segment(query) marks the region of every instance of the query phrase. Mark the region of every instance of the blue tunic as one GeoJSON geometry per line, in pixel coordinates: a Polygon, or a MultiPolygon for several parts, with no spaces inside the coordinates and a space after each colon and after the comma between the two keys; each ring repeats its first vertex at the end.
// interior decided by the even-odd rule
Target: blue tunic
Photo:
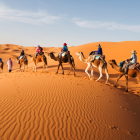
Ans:
{"type": "Polygon", "coordinates": [[[100,48],[99,46],[98,51],[93,51],[98,53],[95,54],[97,54],[103,55],[103,54],[101,46],[100,48]]]}
{"type": "Polygon", "coordinates": [[[67,46],[63,46],[63,50],[64,52],[68,51],[68,50],[67,46]]]}

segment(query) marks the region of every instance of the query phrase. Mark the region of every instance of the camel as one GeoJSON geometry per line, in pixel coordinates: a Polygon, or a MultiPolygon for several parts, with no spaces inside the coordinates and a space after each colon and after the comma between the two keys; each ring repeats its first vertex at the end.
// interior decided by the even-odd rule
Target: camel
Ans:
{"type": "Polygon", "coordinates": [[[19,61],[19,57],[16,58],[17,62],[20,62],[19,65],[19,71],[21,71],[22,64],[24,66],[24,70],[23,71],[25,70],[25,65],[28,71],[28,61],[27,56],[23,56],[20,60],[21,61],[19,61]]]}
{"type": "MultiPolygon", "coordinates": [[[[127,76],[125,76],[126,80],[126,92],[128,92],[128,77],[129,76],[132,77],[137,77],[137,80],[139,84],[140,82],[140,71],[137,69],[129,69],[128,71],[128,76],[127,76]]],[[[120,68],[117,64],[115,60],[109,60],[109,62],[108,62],[112,67],[113,68],[120,73],[118,78],[117,79],[115,84],[113,85],[116,87],[118,82],[121,77],[125,75],[124,72],[126,72],[124,70],[120,70],[120,68]]]]}
{"type": "Polygon", "coordinates": [[[42,55],[38,54],[36,58],[30,55],[29,56],[34,63],[33,70],[34,72],[35,70],[35,74],[37,70],[36,69],[38,63],[43,62],[43,72],[44,70],[45,65],[48,73],[47,63],[47,59],[45,55],[44,54],[42,55]]]}
{"type": "Polygon", "coordinates": [[[60,65],[62,67],[63,73],[62,73],[64,76],[64,71],[62,63],[67,63],[68,62],[70,66],[70,70],[68,74],[69,75],[71,71],[71,68],[73,68],[74,72],[74,77],[75,75],[75,65],[73,57],[70,55],[64,55],[63,57],[63,54],[61,58],[59,58],[59,54],[56,58],[56,55],[55,57],[52,51],[51,53],[47,54],[52,58],[50,59],[54,59],[54,60],[59,62],[58,68],[56,73],[57,75],[60,65]]]}
{"type": "Polygon", "coordinates": [[[103,68],[106,74],[107,79],[105,84],[107,84],[109,76],[108,73],[107,67],[107,63],[104,63],[102,59],[97,60],[96,58],[93,62],[92,59],[93,61],[93,55],[88,55],[90,56],[86,59],[84,56],[83,52],[76,52],[76,55],[79,56],[80,61],[85,62],[83,63],[87,63],[87,67],[85,71],[90,79],[92,79],[93,75],[93,67],[95,67],[99,69],[100,75],[98,79],[95,81],[98,81],[102,76],[102,72],[103,68]],[[90,66],[91,68],[91,76],[88,72],[88,70],[90,66]]]}
{"type": "Polygon", "coordinates": [[[2,61],[0,61],[0,71],[3,72],[3,70],[4,62],[2,61]]]}

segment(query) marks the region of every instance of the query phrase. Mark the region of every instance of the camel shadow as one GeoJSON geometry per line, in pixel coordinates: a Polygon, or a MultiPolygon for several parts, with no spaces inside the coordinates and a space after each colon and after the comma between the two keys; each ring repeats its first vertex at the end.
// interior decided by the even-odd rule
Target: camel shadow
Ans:
{"type": "MultiPolygon", "coordinates": [[[[58,65],[52,65],[47,67],[48,68],[55,68],[56,67],[57,69],[58,65]]],[[[37,66],[37,69],[43,69],[43,66],[37,66]]]]}

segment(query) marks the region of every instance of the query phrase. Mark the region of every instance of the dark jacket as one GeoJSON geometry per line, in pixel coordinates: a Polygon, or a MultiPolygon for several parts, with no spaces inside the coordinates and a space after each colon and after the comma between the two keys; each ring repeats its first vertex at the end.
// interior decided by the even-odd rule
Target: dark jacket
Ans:
{"type": "Polygon", "coordinates": [[[25,54],[23,50],[20,55],[21,56],[25,56],[23,55],[25,54]]]}

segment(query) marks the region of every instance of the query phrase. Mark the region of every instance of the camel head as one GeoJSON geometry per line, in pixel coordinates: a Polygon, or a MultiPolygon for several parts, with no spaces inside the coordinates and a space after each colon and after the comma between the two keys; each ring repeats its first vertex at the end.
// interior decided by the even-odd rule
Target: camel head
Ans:
{"type": "Polygon", "coordinates": [[[84,56],[83,53],[84,52],[77,52],[75,54],[78,56],[82,56],[80,55],[84,56]]]}
{"type": "Polygon", "coordinates": [[[51,52],[47,54],[49,55],[47,56],[50,56],[52,59],[54,56],[53,52],[51,52]]]}
{"type": "Polygon", "coordinates": [[[18,57],[14,58],[17,60],[20,58],[18,57]]]}
{"type": "Polygon", "coordinates": [[[115,60],[109,60],[108,63],[113,67],[111,68],[115,68],[113,66],[113,64],[117,65],[115,60]]]}

